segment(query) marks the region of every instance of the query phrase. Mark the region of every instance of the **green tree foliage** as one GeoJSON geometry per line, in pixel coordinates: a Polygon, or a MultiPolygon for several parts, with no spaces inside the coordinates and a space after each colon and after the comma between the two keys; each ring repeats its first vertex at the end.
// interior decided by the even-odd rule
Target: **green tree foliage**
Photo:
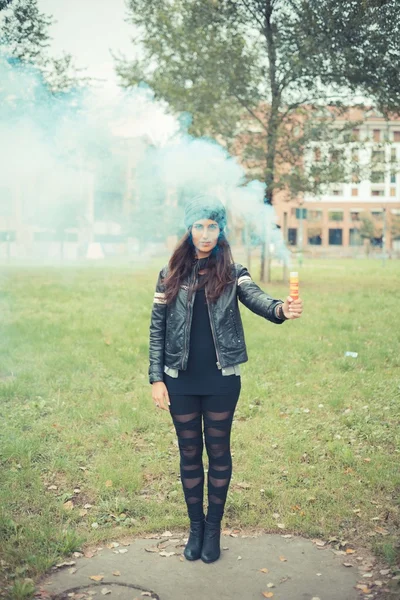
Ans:
{"type": "Polygon", "coordinates": [[[68,91],[87,82],[87,78],[78,75],[79,70],[74,67],[71,54],[64,54],[59,58],[50,57],[48,53],[51,39],[49,30],[54,21],[52,17],[40,12],[37,0],[13,0],[9,2],[2,0],[0,10],[4,9],[0,18],[0,51],[6,56],[15,60],[16,64],[27,65],[37,69],[43,77],[50,92],[55,93],[68,91]]]}
{"type": "Polygon", "coordinates": [[[50,44],[50,36],[48,30],[53,21],[52,18],[40,12],[37,4],[37,0],[15,0],[5,14],[1,34],[0,41],[7,54],[20,61],[25,63],[36,64],[41,63],[50,44]]]}
{"type": "MultiPolygon", "coordinates": [[[[400,88],[398,84],[400,73],[399,55],[400,51],[400,5],[398,0],[348,0],[339,3],[334,0],[309,1],[305,0],[301,3],[304,24],[308,24],[309,29],[320,49],[319,53],[312,57],[316,68],[320,71],[321,82],[328,85],[332,82],[347,87],[354,93],[362,93],[367,97],[372,99],[379,109],[388,116],[392,113],[400,114],[400,88]]],[[[298,3],[294,0],[289,0],[292,6],[298,3]]]]}
{"type": "Polygon", "coordinates": [[[10,4],[12,0],[0,0],[0,11],[5,9],[10,4]]]}
{"type": "Polygon", "coordinates": [[[355,124],[340,128],[336,119],[346,111],[345,103],[339,100],[347,94],[367,94],[383,108],[385,97],[390,97],[390,107],[396,104],[398,91],[392,76],[386,82],[393,94],[378,94],[376,80],[392,73],[394,68],[387,59],[387,31],[396,47],[392,25],[385,26],[385,16],[393,13],[393,3],[358,2],[352,1],[337,4],[331,0],[204,0],[200,3],[189,0],[128,0],[130,19],[137,32],[136,41],[141,47],[140,59],[117,58],[117,71],[125,87],[145,82],[177,112],[188,111],[192,116],[190,131],[193,135],[210,135],[226,145],[231,152],[240,153],[246,160],[250,178],[257,178],[266,183],[266,201],[272,203],[275,189],[288,188],[294,197],[303,192],[318,192],[327,183],[347,179],[338,160],[322,161],[307,171],[304,167],[306,154],[311,142],[320,142],[333,148],[355,124]],[[375,40],[375,50],[369,46],[371,39],[375,40]],[[322,109],[323,105],[332,107],[329,111],[322,109]],[[373,27],[378,22],[381,29],[373,27]]]}

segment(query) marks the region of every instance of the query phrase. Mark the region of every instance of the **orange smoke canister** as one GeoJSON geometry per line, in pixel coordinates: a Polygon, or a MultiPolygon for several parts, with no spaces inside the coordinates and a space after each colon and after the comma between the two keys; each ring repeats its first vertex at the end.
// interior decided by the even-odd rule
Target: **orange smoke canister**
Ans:
{"type": "Polygon", "coordinates": [[[299,297],[299,279],[298,272],[290,272],[289,281],[289,290],[290,296],[294,299],[292,300],[297,300],[299,297]]]}

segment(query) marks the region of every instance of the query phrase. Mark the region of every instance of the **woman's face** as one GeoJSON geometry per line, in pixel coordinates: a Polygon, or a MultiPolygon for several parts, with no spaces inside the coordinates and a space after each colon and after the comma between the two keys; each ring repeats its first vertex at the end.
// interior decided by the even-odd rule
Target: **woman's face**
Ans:
{"type": "Polygon", "coordinates": [[[192,228],[192,238],[198,258],[204,258],[210,255],[211,252],[217,244],[220,229],[217,222],[209,219],[202,219],[193,223],[192,228]]]}

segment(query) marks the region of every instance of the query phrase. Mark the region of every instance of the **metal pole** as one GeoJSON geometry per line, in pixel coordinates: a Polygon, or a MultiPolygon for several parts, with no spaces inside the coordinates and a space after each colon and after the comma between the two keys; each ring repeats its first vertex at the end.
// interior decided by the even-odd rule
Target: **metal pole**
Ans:
{"type": "Polygon", "coordinates": [[[300,213],[299,232],[299,255],[298,264],[301,266],[303,262],[303,217],[302,213],[300,213]]]}
{"type": "MultiPolygon", "coordinates": [[[[285,210],[283,216],[283,238],[285,246],[287,246],[288,240],[288,229],[287,224],[288,218],[288,214],[285,210]]],[[[285,259],[284,261],[283,274],[283,281],[284,283],[288,283],[289,279],[289,267],[285,259]]]]}
{"type": "Polygon", "coordinates": [[[387,211],[385,206],[383,209],[383,225],[382,246],[382,262],[383,266],[385,266],[386,258],[386,242],[387,222],[387,211]]]}

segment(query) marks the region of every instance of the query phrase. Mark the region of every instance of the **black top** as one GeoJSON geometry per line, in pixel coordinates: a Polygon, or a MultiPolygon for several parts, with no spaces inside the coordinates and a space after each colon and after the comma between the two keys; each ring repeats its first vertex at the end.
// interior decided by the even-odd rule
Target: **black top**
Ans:
{"type": "MultiPolygon", "coordinates": [[[[217,395],[235,393],[240,387],[240,376],[236,375],[224,376],[217,366],[217,358],[206,299],[204,286],[197,290],[194,302],[190,338],[189,357],[186,371],[180,370],[177,379],[164,373],[164,381],[170,394],[217,395]]],[[[203,276],[199,274],[199,283],[203,276]]]]}

